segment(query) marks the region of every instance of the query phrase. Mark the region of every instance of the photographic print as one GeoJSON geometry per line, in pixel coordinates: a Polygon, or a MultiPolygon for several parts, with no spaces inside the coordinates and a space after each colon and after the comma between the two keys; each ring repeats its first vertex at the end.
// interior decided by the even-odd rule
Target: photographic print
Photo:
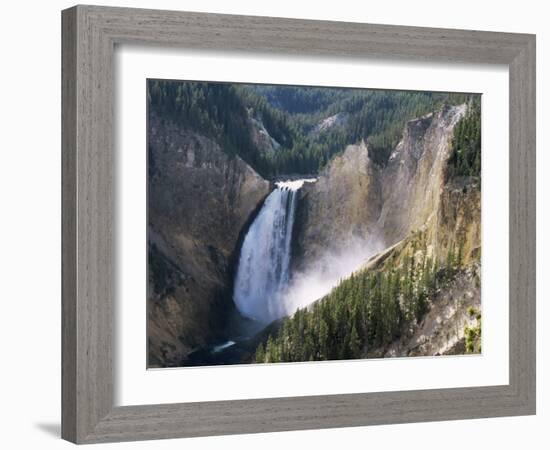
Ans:
{"type": "Polygon", "coordinates": [[[148,79],[147,88],[147,368],[303,362],[377,358],[481,354],[481,94],[296,86],[148,79]]]}

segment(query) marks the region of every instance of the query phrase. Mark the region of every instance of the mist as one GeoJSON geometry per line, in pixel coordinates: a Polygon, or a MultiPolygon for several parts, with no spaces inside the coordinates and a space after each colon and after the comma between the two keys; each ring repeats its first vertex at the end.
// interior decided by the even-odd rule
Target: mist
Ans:
{"type": "Polygon", "coordinates": [[[284,308],[287,315],[292,315],[297,309],[305,307],[328,294],[341,280],[346,278],[359,269],[373,256],[384,249],[384,244],[380,239],[371,238],[366,240],[354,239],[338,249],[328,250],[316,261],[314,265],[302,272],[295,272],[284,296],[284,308]]]}

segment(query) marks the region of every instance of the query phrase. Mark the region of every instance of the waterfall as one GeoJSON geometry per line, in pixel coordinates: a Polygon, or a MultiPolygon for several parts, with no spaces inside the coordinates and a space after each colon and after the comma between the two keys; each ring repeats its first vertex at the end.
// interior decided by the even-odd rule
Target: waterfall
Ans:
{"type": "Polygon", "coordinates": [[[277,182],[275,188],[266,199],[258,215],[250,227],[246,235],[241,248],[237,272],[234,285],[234,301],[239,311],[245,316],[266,324],[285,315],[286,313],[283,299],[290,277],[289,271],[292,236],[296,206],[297,191],[303,186],[304,182],[312,182],[316,179],[304,179],[291,181],[277,182]]]}

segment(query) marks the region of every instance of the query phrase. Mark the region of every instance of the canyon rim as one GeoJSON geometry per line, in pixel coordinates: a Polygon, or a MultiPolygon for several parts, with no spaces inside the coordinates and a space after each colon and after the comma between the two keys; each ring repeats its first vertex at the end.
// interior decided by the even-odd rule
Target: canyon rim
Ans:
{"type": "Polygon", "coordinates": [[[370,358],[482,354],[481,261],[481,96],[476,94],[221,83],[151,79],[147,83],[147,368],[361,359],[370,358]]]}

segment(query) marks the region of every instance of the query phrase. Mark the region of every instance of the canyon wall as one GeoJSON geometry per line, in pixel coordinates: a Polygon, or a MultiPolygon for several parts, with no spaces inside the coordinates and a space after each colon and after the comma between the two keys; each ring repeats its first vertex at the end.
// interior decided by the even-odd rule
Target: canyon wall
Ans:
{"type": "Polygon", "coordinates": [[[194,349],[209,344],[222,332],[234,307],[231,295],[233,259],[238,250],[242,232],[270,190],[270,184],[237,156],[229,155],[213,140],[168,121],[150,115],[148,147],[148,257],[149,266],[148,287],[148,363],[150,367],[177,365],[194,349]]]}
{"type": "MultiPolygon", "coordinates": [[[[363,143],[348,146],[342,155],[335,157],[320,175],[318,181],[302,188],[295,228],[294,267],[299,269],[312,264],[324,253],[334,248],[353,247],[367,240],[372,248],[380,250],[389,247],[404,238],[412,231],[429,225],[433,240],[442,243],[450,238],[444,236],[445,231],[438,231],[438,221],[451,221],[452,206],[441,206],[442,200],[469,202],[459,195],[453,198],[453,189],[466,189],[467,181],[463,181],[461,186],[446,186],[445,181],[446,164],[451,151],[451,141],[454,127],[466,111],[466,105],[445,107],[439,111],[410,121],[405,126],[403,137],[384,166],[377,165],[370,159],[367,145],[363,143]]],[[[478,238],[468,233],[469,240],[478,238]]],[[[476,211],[475,206],[479,200],[472,206],[471,211],[476,211]]]]}
{"type": "MultiPolygon", "coordinates": [[[[304,185],[300,191],[299,204],[296,214],[293,242],[293,269],[303,270],[321,261],[326,253],[345,251],[356,243],[380,234],[378,228],[377,222],[382,206],[380,170],[369,158],[366,144],[362,142],[356,145],[349,145],[343,153],[335,157],[323,171],[316,182],[304,185]]],[[[378,244],[379,250],[384,246],[378,244]]]]}

